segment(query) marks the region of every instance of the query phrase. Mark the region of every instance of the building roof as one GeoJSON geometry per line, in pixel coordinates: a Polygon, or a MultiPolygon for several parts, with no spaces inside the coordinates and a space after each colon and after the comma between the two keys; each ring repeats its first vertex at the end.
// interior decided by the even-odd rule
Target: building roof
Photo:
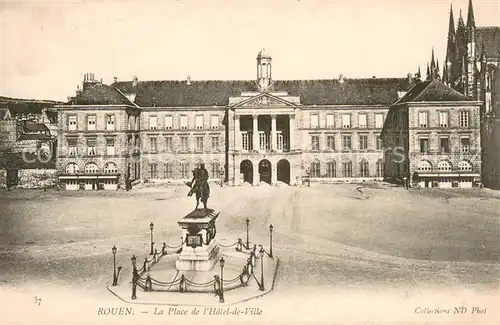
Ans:
{"type": "Polygon", "coordinates": [[[112,86],[107,85],[100,83],[95,84],[85,88],[87,89],[80,92],[67,104],[70,105],[130,105],[134,106],[121,92],[121,91],[112,86]]]}
{"type": "MultiPolygon", "coordinates": [[[[408,78],[371,78],[367,79],[346,79],[342,82],[330,79],[318,80],[273,80],[273,91],[286,91],[293,96],[299,96],[303,105],[390,105],[398,100],[398,92],[409,90],[408,78]]],[[[258,91],[257,84],[254,80],[234,80],[230,81],[214,80],[190,81],[189,85],[186,81],[140,81],[134,86],[131,81],[113,83],[112,85],[125,94],[136,93],[135,104],[142,107],[176,107],[228,105],[229,97],[234,96],[240,96],[242,91],[258,91]]]]}
{"type": "Polygon", "coordinates": [[[16,140],[17,142],[21,141],[30,140],[53,140],[51,137],[51,136],[43,134],[21,134],[17,140],[16,140]]]}
{"type": "Polygon", "coordinates": [[[27,132],[37,132],[44,131],[42,132],[50,131],[48,127],[44,124],[40,123],[26,123],[24,126],[24,131],[27,132]]]}
{"type": "Polygon", "coordinates": [[[24,99],[6,97],[0,96],[0,108],[4,108],[9,110],[11,115],[15,116],[25,114],[40,114],[43,109],[53,107],[54,105],[61,104],[61,102],[44,100],[24,99]]]}
{"type": "Polygon", "coordinates": [[[406,103],[411,102],[430,102],[453,101],[472,101],[472,100],[459,92],[451,88],[436,80],[429,80],[417,84],[408,91],[406,95],[401,98],[396,104],[406,103]]]}
{"type": "Polygon", "coordinates": [[[0,108],[0,120],[10,119],[9,118],[11,117],[10,114],[9,110],[6,108],[0,108]]]}
{"type": "Polygon", "coordinates": [[[490,58],[493,57],[498,58],[500,54],[500,27],[478,27],[475,32],[476,38],[476,44],[479,50],[478,54],[481,54],[483,41],[484,41],[484,44],[486,57],[490,58]]]}

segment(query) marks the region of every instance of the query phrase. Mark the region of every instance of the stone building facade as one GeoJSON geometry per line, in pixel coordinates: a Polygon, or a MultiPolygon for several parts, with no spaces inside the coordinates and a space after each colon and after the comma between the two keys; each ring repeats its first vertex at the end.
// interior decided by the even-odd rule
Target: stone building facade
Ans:
{"type": "Polygon", "coordinates": [[[131,181],[140,177],[140,137],[139,126],[140,110],[114,88],[100,83],[86,84],[90,80],[85,80],[83,92],[74,100],[65,105],[55,106],[58,110],[58,126],[61,131],[58,135],[57,165],[60,184],[67,189],[116,189],[120,186],[124,186],[127,179],[131,181]]]}
{"type": "Polygon", "coordinates": [[[59,106],[58,168],[61,174],[60,179],[64,183],[72,182],[68,188],[99,188],[100,178],[107,179],[113,176],[117,184],[123,185],[126,179],[154,182],[181,183],[191,179],[193,169],[202,162],[209,172],[211,181],[224,181],[231,185],[253,184],[282,182],[293,185],[307,178],[313,181],[349,181],[365,179],[383,179],[383,154],[380,135],[389,106],[400,99],[410,87],[418,81],[410,76],[403,78],[381,78],[351,79],[343,77],[320,80],[274,80],[272,74],[272,57],[263,49],[256,58],[257,71],[256,80],[219,81],[215,80],[197,81],[192,80],[140,81],[136,76],[130,81],[115,81],[109,86],[95,80],[92,74],[86,74],[82,89],[67,104],[59,106]],[[105,122],[110,114],[115,114],[116,129],[107,132],[105,122]],[[107,144],[112,136],[116,155],[107,154],[107,144]],[[108,162],[116,165],[116,173],[105,172],[108,162]],[[76,130],[70,130],[69,117],[76,120],[76,130]],[[89,144],[95,146],[95,155],[88,155],[89,144]],[[77,155],[72,155],[69,150],[76,146],[77,155]],[[89,117],[95,125],[89,130],[89,117]],[[132,117],[134,127],[127,123],[132,117]]]}
{"type": "Polygon", "coordinates": [[[385,174],[387,178],[402,179],[406,178],[423,187],[436,187],[449,188],[453,187],[468,188],[481,181],[481,169],[482,165],[481,148],[481,102],[474,101],[436,80],[430,80],[416,85],[400,100],[390,108],[382,134],[382,138],[385,149],[385,174]]]}

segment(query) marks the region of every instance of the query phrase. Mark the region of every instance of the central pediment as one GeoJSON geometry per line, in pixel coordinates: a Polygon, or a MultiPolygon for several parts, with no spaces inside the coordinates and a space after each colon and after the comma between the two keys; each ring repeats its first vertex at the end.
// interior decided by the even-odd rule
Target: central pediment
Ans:
{"type": "Polygon", "coordinates": [[[271,94],[273,93],[244,93],[239,97],[230,97],[230,106],[233,108],[245,108],[250,107],[254,108],[263,107],[295,107],[300,105],[300,97],[290,96],[286,93],[280,92],[282,93],[271,94]]]}

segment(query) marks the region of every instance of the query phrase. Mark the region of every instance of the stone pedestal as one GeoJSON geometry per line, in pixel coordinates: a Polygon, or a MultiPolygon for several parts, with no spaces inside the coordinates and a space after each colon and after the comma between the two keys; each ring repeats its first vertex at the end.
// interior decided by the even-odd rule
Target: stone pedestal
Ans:
{"type": "Polygon", "coordinates": [[[176,269],[180,271],[207,271],[211,270],[220,257],[220,248],[216,240],[216,231],[215,222],[219,214],[211,209],[197,209],[186,216],[178,222],[183,231],[184,243],[179,258],[176,262],[176,269]]]}

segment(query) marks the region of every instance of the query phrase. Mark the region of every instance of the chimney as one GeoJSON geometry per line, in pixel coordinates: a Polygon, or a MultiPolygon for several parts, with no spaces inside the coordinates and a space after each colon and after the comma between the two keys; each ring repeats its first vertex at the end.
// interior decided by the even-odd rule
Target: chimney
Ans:
{"type": "Polygon", "coordinates": [[[345,82],[345,78],[343,74],[340,74],[339,77],[339,83],[342,84],[345,82]]]}
{"type": "Polygon", "coordinates": [[[138,78],[139,77],[135,76],[134,75],[133,80],[132,86],[135,87],[137,86],[138,82],[138,78]]]}
{"type": "Polygon", "coordinates": [[[118,80],[116,76],[114,77],[113,78],[113,82],[116,83],[118,82],[118,80]]]}
{"type": "Polygon", "coordinates": [[[187,76],[186,85],[191,85],[191,79],[190,75],[187,76]]]}

